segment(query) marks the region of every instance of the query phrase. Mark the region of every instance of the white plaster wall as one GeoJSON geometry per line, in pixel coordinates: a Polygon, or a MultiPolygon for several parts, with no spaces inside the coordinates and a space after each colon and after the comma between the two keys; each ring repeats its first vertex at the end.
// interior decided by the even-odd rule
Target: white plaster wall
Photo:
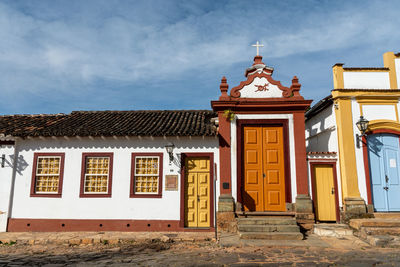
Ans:
{"type": "Polygon", "coordinates": [[[357,145],[356,134],[361,134],[355,124],[359,119],[360,117],[360,107],[356,100],[353,98],[351,102],[352,108],[353,128],[353,132],[354,144],[356,160],[356,164],[358,180],[358,184],[361,197],[365,200],[366,204],[368,200],[367,195],[366,179],[365,174],[363,152],[362,146],[359,147],[361,148],[357,148],[357,145]]]}
{"type": "Polygon", "coordinates": [[[292,199],[293,203],[295,200],[297,195],[296,178],[295,153],[294,133],[293,114],[257,114],[251,115],[237,114],[234,120],[231,121],[231,175],[232,195],[236,202],[237,200],[237,140],[237,136],[236,132],[237,126],[237,120],[240,119],[287,119],[288,121],[289,140],[290,162],[291,183],[292,199]]]}
{"type": "MultiPolygon", "coordinates": [[[[180,220],[180,153],[187,152],[201,152],[214,153],[214,161],[218,165],[215,173],[219,173],[219,156],[218,139],[214,137],[157,138],[142,138],[132,137],[130,138],[108,138],[104,140],[98,137],[93,140],[86,138],[71,138],[67,140],[63,138],[47,138],[43,140],[36,138],[32,140],[24,140],[20,142],[19,151],[23,168],[16,176],[15,193],[12,214],[13,218],[69,219],[133,219],[180,220]],[[112,198],[79,198],[82,152],[114,152],[113,165],[112,198]],[[130,198],[131,156],[133,152],[163,152],[163,185],[162,198],[130,198]],[[34,152],[65,152],[65,162],[62,198],[30,197],[31,180],[33,159],[34,152]],[[178,191],[164,191],[166,174],[178,174],[178,191]],[[174,154],[175,158],[173,163],[169,166],[169,157],[164,147],[170,141],[175,144],[174,154]]],[[[219,178],[216,186],[217,200],[219,193],[219,178]]]]}
{"type": "Polygon", "coordinates": [[[344,84],[344,88],[349,89],[390,89],[390,85],[389,74],[388,72],[353,72],[355,71],[347,72],[345,71],[343,74],[344,84]]]}
{"type": "Polygon", "coordinates": [[[9,204],[12,181],[14,156],[14,146],[7,145],[7,146],[0,147],[0,165],[1,163],[1,157],[4,153],[5,157],[5,162],[4,167],[0,167],[0,232],[5,232],[7,228],[7,220],[9,213],[9,204]]]}
{"type": "Polygon", "coordinates": [[[332,105],[331,105],[307,121],[305,126],[306,128],[306,144],[307,152],[338,152],[337,135],[336,122],[334,110],[332,105]]]}
{"type": "Polygon", "coordinates": [[[397,78],[397,89],[400,89],[400,59],[398,58],[396,58],[395,61],[396,76],[397,78]]]}
{"type": "Polygon", "coordinates": [[[264,77],[258,78],[260,77],[256,77],[252,83],[243,87],[240,91],[241,97],[244,98],[263,98],[278,97],[282,97],[282,90],[279,89],[278,86],[272,84],[264,77]],[[269,90],[263,91],[258,91],[258,88],[254,85],[264,85],[267,84],[267,89],[269,90]]]}
{"type": "MultiPolygon", "coordinates": [[[[336,159],[336,171],[338,187],[339,206],[343,207],[342,198],[341,175],[340,171],[339,152],[338,140],[336,122],[336,118],[334,105],[333,104],[306,122],[306,145],[307,152],[337,152],[336,157],[333,158],[336,159]]],[[[312,190],[311,171],[309,163],[308,165],[309,191],[312,197],[312,190]]],[[[312,160],[323,160],[332,159],[332,157],[333,156],[314,156],[312,160]]]]}
{"type": "MultiPolygon", "coordinates": [[[[382,119],[391,120],[397,121],[395,105],[362,105],[363,117],[370,121],[382,119]]],[[[357,122],[357,117],[355,117],[355,118],[357,122]]]]}

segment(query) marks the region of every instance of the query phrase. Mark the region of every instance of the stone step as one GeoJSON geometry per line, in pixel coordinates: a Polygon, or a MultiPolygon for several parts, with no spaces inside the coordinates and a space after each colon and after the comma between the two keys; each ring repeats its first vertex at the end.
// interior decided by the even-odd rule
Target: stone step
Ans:
{"type": "Polygon", "coordinates": [[[237,211],[236,214],[239,217],[252,217],[267,216],[286,217],[290,216],[291,217],[295,217],[296,213],[294,212],[257,212],[241,211],[237,211]]]}
{"type": "Polygon", "coordinates": [[[239,233],[240,238],[243,239],[255,239],[276,240],[301,240],[303,239],[303,235],[299,232],[272,232],[268,233],[262,232],[242,232],[244,233],[239,233]]]}
{"type": "Polygon", "coordinates": [[[238,218],[238,221],[237,219],[239,225],[296,225],[296,221],[294,218],[290,217],[260,217],[258,218],[254,217],[252,218],[238,218]]]}
{"type": "Polygon", "coordinates": [[[379,218],[392,219],[400,219],[400,212],[398,213],[389,213],[375,212],[374,215],[375,218],[379,218]]]}
{"type": "Polygon", "coordinates": [[[319,224],[314,224],[313,231],[315,235],[321,236],[340,237],[347,236],[351,236],[353,235],[353,231],[348,225],[344,224],[335,224],[337,223],[331,224],[326,223],[323,223],[319,224]]]}
{"type": "Polygon", "coordinates": [[[365,233],[365,235],[387,235],[400,236],[400,227],[362,227],[359,231],[365,233]]]}
{"type": "Polygon", "coordinates": [[[241,232],[299,232],[299,227],[296,225],[238,225],[238,230],[241,232]]]}
{"type": "Polygon", "coordinates": [[[351,219],[349,225],[353,228],[359,230],[363,227],[400,227],[400,220],[396,219],[391,219],[375,218],[371,218],[369,219],[351,219]]]}

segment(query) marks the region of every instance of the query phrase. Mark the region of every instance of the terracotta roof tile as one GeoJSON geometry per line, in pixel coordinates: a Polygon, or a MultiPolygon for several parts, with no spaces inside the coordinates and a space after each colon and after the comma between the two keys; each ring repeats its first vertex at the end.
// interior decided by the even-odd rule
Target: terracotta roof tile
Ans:
{"type": "Polygon", "coordinates": [[[142,111],[75,111],[70,114],[42,115],[22,115],[0,116],[0,134],[23,137],[30,136],[211,136],[216,135],[216,130],[210,120],[218,115],[212,111],[208,110],[161,110],[151,111],[146,110],[142,111]]]}

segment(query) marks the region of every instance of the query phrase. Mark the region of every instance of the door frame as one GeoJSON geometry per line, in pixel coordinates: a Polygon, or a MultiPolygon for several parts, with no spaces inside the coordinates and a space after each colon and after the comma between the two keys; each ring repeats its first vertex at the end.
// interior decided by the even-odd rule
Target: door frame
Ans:
{"type": "MultiPolygon", "coordinates": [[[[210,225],[209,229],[214,229],[214,186],[213,188],[214,182],[214,154],[206,152],[200,152],[198,153],[181,153],[181,183],[180,190],[181,188],[180,205],[181,209],[180,213],[180,217],[179,226],[183,228],[192,229],[197,229],[197,228],[193,228],[185,227],[184,223],[185,215],[185,183],[186,185],[185,178],[185,162],[186,158],[191,157],[208,157],[210,164],[210,179],[209,183],[210,189],[209,195],[210,205],[210,225]]],[[[198,228],[203,230],[205,228],[198,228]]]]}
{"type": "Polygon", "coordinates": [[[338,193],[337,172],[336,167],[337,161],[335,160],[326,160],[322,161],[315,161],[309,162],[311,176],[312,192],[312,198],[314,210],[315,213],[316,211],[316,203],[315,198],[317,198],[316,185],[315,165],[330,165],[332,166],[333,176],[333,180],[335,192],[335,208],[336,222],[339,223],[340,221],[340,215],[339,202],[338,193]]]}
{"type": "Polygon", "coordinates": [[[248,126],[257,127],[274,127],[278,126],[283,128],[283,139],[284,145],[283,149],[284,155],[285,186],[285,203],[292,203],[291,192],[291,184],[290,161],[289,139],[288,128],[288,119],[243,119],[237,121],[237,187],[237,201],[242,203],[242,210],[243,208],[243,201],[244,187],[243,183],[244,177],[244,157],[243,153],[244,149],[244,139],[243,137],[244,127],[248,126]]]}

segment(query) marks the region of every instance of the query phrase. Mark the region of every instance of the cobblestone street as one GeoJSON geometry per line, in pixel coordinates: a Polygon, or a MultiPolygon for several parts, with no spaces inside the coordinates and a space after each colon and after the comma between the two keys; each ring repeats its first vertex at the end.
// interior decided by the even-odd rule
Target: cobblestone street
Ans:
{"type": "Polygon", "coordinates": [[[86,245],[54,244],[40,245],[18,244],[6,244],[0,245],[0,266],[65,266],[69,265],[78,266],[90,265],[103,266],[237,266],[400,266],[400,254],[398,249],[384,248],[378,248],[367,246],[357,246],[353,248],[333,246],[327,247],[302,247],[280,246],[260,246],[222,247],[212,241],[198,241],[194,242],[182,241],[177,242],[171,241],[163,242],[159,240],[148,240],[137,242],[125,242],[118,244],[94,244],[86,245]]]}

